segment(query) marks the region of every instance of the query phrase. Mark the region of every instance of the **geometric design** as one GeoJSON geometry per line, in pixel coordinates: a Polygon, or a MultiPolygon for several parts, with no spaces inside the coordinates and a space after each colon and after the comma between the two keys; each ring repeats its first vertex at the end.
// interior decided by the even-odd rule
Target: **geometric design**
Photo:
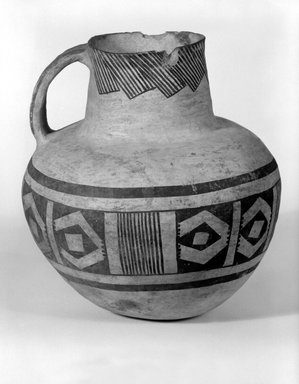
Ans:
{"type": "Polygon", "coordinates": [[[260,210],[264,215],[265,217],[269,222],[271,215],[271,209],[269,205],[265,200],[260,197],[258,197],[254,203],[244,214],[242,218],[242,228],[244,228],[248,223],[250,221],[253,219],[260,210]]]}
{"type": "Polygon", "coordinates": [[[53,201],[48,201],[47,204],[46,213],[46,217],[47,233],[50,245],[53,253],[58,263],[62,263],[62,262],[58,248],[56,243],[55,238],[53,227],[53,209],[54,205],[53,201]]]}
{"type": "Polygon", "coordinates": [[[38,241],[39,235],[38,228],[36,223],[30,216],[29,221],[29,226],[33,235],[34,235],[34,236],[38,241]]]}
{"type": "Polygon", "coordinates": [[[233,203],[233,211],[232,226],[230,236],[228,249],[226,257],[223,265],[224,267],[229,266],[234,264],[235,258],[236,249],[238,241],[239,231],[241,216],[241,201],[237,201],[233,203]]]}
{"type": "Polygon", "coordinates": [[[177,243],[176,241],[177,237],[176,214],[173,210],[169,212],[159,212],[159,221],[161,233],[162,248],[163,254],[163,258],[164,274],[174,274],[178,272],[177,253],[177,243]]]}
{"type": "Polygon", "coordinates": [[[23,204],[25,212],[31,210],[33,217],[29,216],[28,221],[30,228],[35,240],[40,248],[44,254],[48,255],[51,251],[49,244],[47,235],[44,222],[38,210],[32,193],[30,192],[23,196],[23,204]]]}
{"type": "Polygon", "coordinates": [[[176,240],[175,215],[173,212],[162,213],[156,212],[144,212],[140,213],[105,213],[105,237],[106,247],[110,270],[112,274],[133,275],[151,275],[177,272],[176,253],[175,238],[176,240]]]}
{"type": "MultiPolygon", "coordinates": [[[[269,205],[265,200],[260,197],[258,197],[255,201],[253,205],[243,214],[241,228],[244,228],[251,221],[255,218],[258,213],[262,213],[267,221],[267,228],[263,235],[259,238],[259,236],[253,238],[258,238],[260,239],[253,245],[241,235],[240,237],[239,244],[237,251],[243,255],[247,258],[251,258],[260,247],[267,238],[268,230],[270,224],[271,214],[271,209],[269,205]]],[[[259,233],[260,236],[262,226],[259,233]]],[[[252,237],[249,233],[248,237],[252,237]]],[[[254,234],[255,237],[255,231],[254,234]]]]}
{"type": "Polygon", "coordinates": [[[36,222],[44,236],[45,239],[46,237],[45,225],[37,209],[32,193],[29,193],[23,196],[23,198],[24,210],[27,211],[30,207],[36,221],[34,229],[34,234],[37,230],[36,222]]]}
{"type": "MultiPolygon", "coordinates": [[[[181,239],[187,234],[195,229],[201,225],[205,223],[215,231],[219,235],[219,239],[215,241],[210,245],[205,248],[206,249],[201,250],[194,248],[194,243],[186,246],[180,242],[180,260],[190,261],[194,263],[205,264],[217,255],[222,249],[226,247],[227,243],[227,239],[229,231],[229,225],[225,222],[214,215],[210,211],[204,210],[191,217],[186,219],[179,224],[179,235],[181,239]]],[[[207,237],[206,241],[209,239],[207,237]]]]}
{"type": "Polygon", "coordinates": [[[123,271],[127,275],[164,274],[161,238],[161,234],[159,230],[159,214],[156,212],[151,212],[149,213],[121,213],[117,214],[117,226],[119,246],[119,253],[123,271]]]}
{"type": "Polygon", "coordinates": [[[202,79],[207,73],[206,64],[204,54],[204,40],[201,41],[187,46],[181,46],[177,51],[178,56],[176,64],[171,65],[166,63],[165,56],[165,52],[159,52],[155,51],[124,54],[119,54],[104,52],[93,47],[92,56],[95,78],[99,94],[105,94],[121,90],[131,99],[146,92],[157,88],[167,99],[188,85],[193,92],[197,89],[202,79]]]}
{"type": "Polygon", "coordinates": [[[66,259],[72,264],[76,266],[77,268],[82,269],[86,268],[95,264],[103,260],[104,260],[104,256],[102,254],[99,250],[96,250],[78,259],[72,256],[72,255],[62,248],[61,247],[61,252],[65,259],[66,259]]]}
{"type": "Polygon", "coordinates": [[[51,200],[47,202],[46,213],[46,220],[47,232],[50,245],[54,255],[58,263],[62,263],[61,255],[60,254],[55,238],[53,226],[53,214],[54,204],[51,200]]]}
{"type": "Polygon", "coordinates": [[[256,220],[253,224],[253,225],[248,236],[248,237],[256,239],[259,237],[262,230],[263,226],[265,222],[266,221],[256,220]]]}
{"type": "MultiPolygon", "coordinates": [[[[114,287],[114,283],[120,279],[129,279],[122,282],[123,286],[133,276],[139,276],[138,281],[150,282],[149,288],[155,286],[154,276],[161,275],[168,281],[176,282],[176,274],[182,280],[178,285],[186,288],[195,286],[192,281],[199,276],[210,276],[206,283],[224,281],[227,271],[232,275],[236,270],[236,278],[245,271],[255,268],[268,246],[274,231],[279,208],[280,188],[279,183],[266,190],[258,191],[253,194],[237,200],[212,203],[186,209],[152,211],[107,212],[102,209],[88,209],[70,206],[52,200],[41,192],[37,193],[34,185],[24,184],[23,195],[25,214],[32,233],[41,250],[56,268],[67,274],[73,270],[73,279],[80,275],[84,279],[93,275],[100,287],[104,280],[109,283],[106,287],[114,287]],[[191,279],[190,283],[184,285],[185,279],[191,279]],[[214,272],[221,277],[214,278],[214,272]]],[[[157,190],[151,190],[151,202],[156,198],[157,190]]],[[[170,283],[160,287],[166,290],[174,288],[170,283]]],[[[220,184],[208,186],[217,190],[220,184]]],[[[204,196],[207,192],[199,189],[204,196]]],[[[198,287],[202,282],[196,281],[198,287]]],[[[249,181],[244,177],[244,183],[249,181]]]]}
{"type": "MultiPolygon", "coordinates": [[[[78,225],[90,239],[97,247],[97,249],[89,253],[78,258],[74,257],[61,247],[61,252],[65,259],[78,268],[83,269],[104,260],[105,257],[104,252],[104,244],[102,240],[98,235],[88,223],[80,211],[77,211],[56,219],[54,221],[54,226],[57,231],[78,225]]],[[[66,236],[66,240],[71,247],[79,247],[82,252],[84,251],[82,239],[82,234],[81,239],[76,236],[72,238],[78,243],[74,243],[70,236],[66,236]]]]}
{"type": "Polygon", "coordinates": [[[207,242],[209,238],[209,233],[205,232],[197,232],[194,237],[193,244],[194,245],[205,245],[207,242]]]}
{"type": "Polygon", "coordinates": [[[69,251],[81,252],[84,252],[83,239],[83,238],[82,234],[70,234],[66,233],[65,236],[69,251]]]}
{"type": "Polygon", "coordinates": [[[54,220],[54,226],[56,231],[57,231],[77,225],[84,231],[99,248],[102,248],[103,244],[102,239],[99,238],[97,234],[91,227],[87,222],[86,220],[80,211],[76,211],[76,212],[71,213],[62,217],[58,218],[54,220]]]}
{"type": "Polygon", "coordinates": [[[273,194],[272,213],[271,222],[269,227],[267,239],[263,248],[263,251],[266,251],[272,238],[274,231],[276,222],[278,218],[279,209],[280,203],[281,187],[281,183],[279,182],[278,184],[274,186],[273,190],[273,194]]]}

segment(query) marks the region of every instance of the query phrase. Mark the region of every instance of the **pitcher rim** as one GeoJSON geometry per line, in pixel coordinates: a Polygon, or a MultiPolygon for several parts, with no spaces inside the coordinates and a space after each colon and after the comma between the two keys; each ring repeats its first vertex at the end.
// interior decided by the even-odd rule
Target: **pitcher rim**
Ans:
{"type": "Polygon", "coordinates": [[[140,31],[134,31],[132,32],[119,32],[104,34],[96,35],[90,38],[87,43],[90,48],[93,49],[110,54],[118,55],[141,54],[145,54],[151,52],[163,53],[164,51],[167,55],[171,55],[174,52],[180,49],[193,46],[199,43],[204,43],[206,38],[203,34],[198,33],[189,31],[167,31],[163,33],[159,34],[146,34],[140,31]],[[166,49],[162,49],[134,50],[127,52],[117,52],[110,50],[102,49],[96,46],[96,42],[97,42],[101,39],[105,39],[113,36],[115,37],[125,35],[131,36],[135,35],[140,38],[151,39],[162,39],[167,36],[172,35],[178,38],[177,46],[168,53],[167,54],[166,49]],[[196,41],[189,42],[185,41],[187,37],[196,41]]]}

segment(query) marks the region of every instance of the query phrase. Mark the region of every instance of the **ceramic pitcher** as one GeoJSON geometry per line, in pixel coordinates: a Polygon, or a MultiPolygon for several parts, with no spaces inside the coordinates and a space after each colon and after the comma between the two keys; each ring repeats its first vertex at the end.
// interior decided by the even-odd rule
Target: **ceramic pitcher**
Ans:
{"type": "Polygon", "coordinates": [[[113,312],[139,318],[158,319],[179,319],[199,315],[221,304],[243,285],[259,264],[270,244],[278,214],[280,195],[280,178],[276,161],[263,143],[252,132],[229,120],[215,116],[213,112],[205,56],[205,39],[203,35],[187,32],[172,32],[151,36],[136,32],[102,35],[91,38],[88,43],[68,50],[58,57],[45,69],[35,88],[31,108],[31,128],[37,142],[37,148],[28,165],[23,184],[23,201],[26,218],[37,245],[59,274],[79,293],[94,303],[113,312]],[[89,67],[90,77],[85,119],[57,131],[52,131],[47,122],[46,109],[47,88],[54,78],[65,66],[78,61],[89,67]]]}

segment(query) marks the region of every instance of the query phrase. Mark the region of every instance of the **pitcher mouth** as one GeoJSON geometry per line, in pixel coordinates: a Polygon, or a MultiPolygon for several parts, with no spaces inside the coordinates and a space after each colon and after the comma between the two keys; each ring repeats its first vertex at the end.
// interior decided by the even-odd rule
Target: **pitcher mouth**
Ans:
{"type": "Polygon", "coordinates": [[[167,98],[172,96],[187,86],[194,92],[198,87],[207,72],[204,54],[204,36],[190,32],[168,32],[158,35],[146,35],[140,32],[118,33],[95,36],[89,40],[90,54],[94,70],[94,75],[99,94],[105,94],[122,90],[128,98],[132,99],[146,92],[157,89],[167,98]]]}
{"type": "Polygon", "coordinates": [[[205,36],[201,34],[185,31],[170,31],[162,34],[152,35],[148,35],[141,32],[129,32],[105,34],[92,37],[88,42],[88,44],[91,48],[99,50],[104,52],[116,54],[139,53],[156,51],[157,52],[164,52],[168,55],[181,47],[195,44],[201,41],[205,40],[205,36]]]}

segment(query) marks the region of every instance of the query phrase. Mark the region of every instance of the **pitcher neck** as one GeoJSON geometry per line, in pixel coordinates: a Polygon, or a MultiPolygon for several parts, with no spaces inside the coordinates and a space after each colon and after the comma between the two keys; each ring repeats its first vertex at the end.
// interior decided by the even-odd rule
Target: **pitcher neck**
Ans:
{"type": "Polygon", "coordinates": [[[128,33],[97,36],[89,41],[88,48],[92,66],[88,95],[86,115],[88,133],[93,135],[116,136],[127,138],[157,139],[157,134],[163,139],[172,140],[183,135],[185,131],[197,131],[215,128],[215,118],[213,112],[204,51],[205,38],[201,35],[194,34],[187,32],[169,32],[163,35],[149,36],[138,33],[128,33]]]}

